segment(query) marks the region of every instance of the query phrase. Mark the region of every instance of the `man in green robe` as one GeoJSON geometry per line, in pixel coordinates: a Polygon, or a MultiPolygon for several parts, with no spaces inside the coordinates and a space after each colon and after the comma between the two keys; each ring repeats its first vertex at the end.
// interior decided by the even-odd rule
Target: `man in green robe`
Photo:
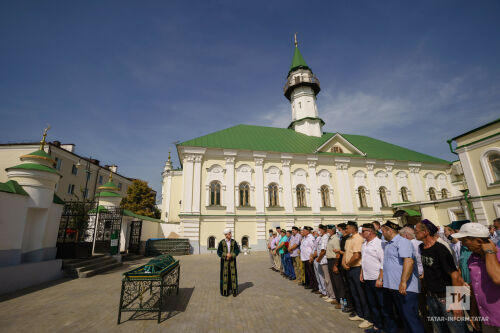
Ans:
{"type": "Polygon", "coordinates": [[[217,253],[221,259],[220,274],[220,293],[224,296],[228,296],[232,293],[234,297],[238,294],[238,282],[237,275],[236,258],[240,252],[239,244],[232,238],[231,229],[225,229],[224,232],[225,238],[219,242],[217,253]]]}

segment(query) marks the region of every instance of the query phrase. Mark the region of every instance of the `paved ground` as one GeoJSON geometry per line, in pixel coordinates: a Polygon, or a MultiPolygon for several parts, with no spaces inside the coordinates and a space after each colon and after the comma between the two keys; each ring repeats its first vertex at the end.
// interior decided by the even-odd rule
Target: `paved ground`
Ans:
{"type": "Polygon", "coordinates": [[[63,280],[16,294],[0,297],[0,332],[13,332],[148,332],[312,332],[316,333],[323,332],[364,332],[356,326],[360,323],[347,320],[347,315],[341,313],[315,295],[291,282],[282,278],[279,274],[268,269],[269,259],[267,253],[253,253],[246,256],[242,255],[238,256],[238,265],[240,292],[238,297],[222,297],[219,293],[219,259],[214,255],[179,256],[181,267],[181,279],[179,296],[170,296],[160,324],[153,320],[128,320],[132,313],[122,314],[122,324],[116,325],[121,283],[121,274],[132,266],[142,264],[147,260],[138,261],[105,274],[85,279],[63,280]]]}

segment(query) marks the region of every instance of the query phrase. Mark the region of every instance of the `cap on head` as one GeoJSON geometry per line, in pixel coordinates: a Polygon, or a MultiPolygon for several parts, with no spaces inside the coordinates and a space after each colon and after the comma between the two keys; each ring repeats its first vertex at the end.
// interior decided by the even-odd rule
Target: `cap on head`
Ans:
{"type": "Polygon", "coordinates": [[[227,228],[225,229],[224,230],[224,235],[228,235],[226,234],[231,233],[231,229],[227,228]]]}
{"type": "Polygon", "coordinates": [[[374,230],[375,229],[372,223],[364,223],[362,226],[362,228],[374,230]]]}
{"type": "Polygon", "coordinates": [[[397,224],[395,223],[390,221],[386,221],[386,223],[382,226],[390,228],[396,231],[398,231],[402,228],[397,224]]]}
{"type": "Polygon", "coordinates": [[[297,226],[293,226],[292,229],[293,230],[299,231],[300,230],[297,226]]]}
{"type": "Polygon", "coordinates": [[[464,224],[472,222],[469,220],[461,220],[457,221],[454,221],[446,226],[449,227],[452,229],[456,230],[460,230],[460,229],[464,224]]]}
{"type": "Polygon", "coordinates": [[[347,224],[347,226],[352,226],[356,228],[358,227],[358,225],[356,221],[348,221],[347,224]]]}
{"type": "Polygon", "coordinates": [[[332,229],[335,230],[336,228],[337,227],[333,224],[329,224],[328,226],[327,224],[327,229],[332,230],[332,229]]]}
{"type": "Polygon", "coordinates": [[[311,232],[313,231],[313,228],[309,226],[304,226],[303,229],[308,231],[311,232]]]}
{"type": "Polygon", "coordinates": [[[341,223],[337,225],[338,228],[342,228],[342,229],[346,228],[347,224],[346,226],[346,223],[341,223]]]}
{"type": "Polygon", "coordinates": [[[321,224],[317,227],[320,229],[324,231],[327,230],[327,226],[322,224],[321,224]]]}
{"type": "Polygon", "coordinates": [[[488,228],[480,223],[475,223],[471,222],[463,225],[460,229],[458,233],[455,233],[451,235],[454,238],[472,237],[479,238],[488,238],[490,234],[488,228]]]}

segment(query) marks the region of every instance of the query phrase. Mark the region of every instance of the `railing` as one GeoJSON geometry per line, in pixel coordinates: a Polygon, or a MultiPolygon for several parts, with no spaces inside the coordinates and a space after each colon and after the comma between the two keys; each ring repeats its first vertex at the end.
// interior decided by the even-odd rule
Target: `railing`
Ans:
{"type": "Polygon", "coordinates": [[[313,76],[296,76],[287,81],[284,87],[285,94],[287,90],[292,86],[302,83],[311,83],[320,86],[320,82],[318,78],[316,76],[312,75],[313,76]]]}

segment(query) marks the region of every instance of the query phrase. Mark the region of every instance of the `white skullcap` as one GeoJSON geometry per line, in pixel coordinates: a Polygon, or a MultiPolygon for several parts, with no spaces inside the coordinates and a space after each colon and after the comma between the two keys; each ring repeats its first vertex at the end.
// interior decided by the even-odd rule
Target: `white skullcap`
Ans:
{"type": "Polygon", "coordinates": [[[224,229],[224,233],[223,231],[224,235],[225,235],[229,233],[231,233],[231,229],[228,228],[224,229]]]}

